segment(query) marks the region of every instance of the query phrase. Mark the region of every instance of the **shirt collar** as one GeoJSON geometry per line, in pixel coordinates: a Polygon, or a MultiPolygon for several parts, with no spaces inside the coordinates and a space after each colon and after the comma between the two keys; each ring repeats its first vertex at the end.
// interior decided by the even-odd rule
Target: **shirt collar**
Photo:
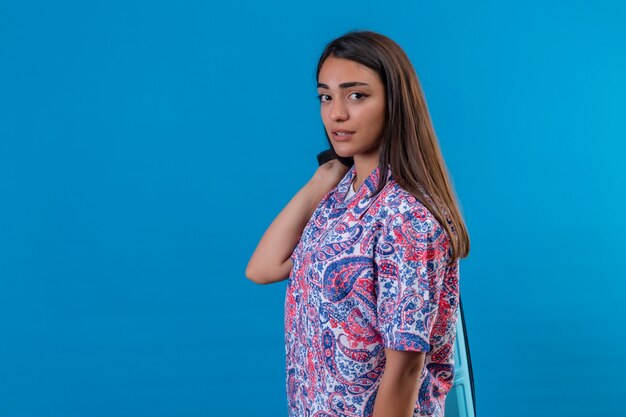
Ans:
{"type": "MultiPolygon", "coordinates": [[[[356,201],[369,200],[374,193],[378,185],[381,176],[380,173],[380,167],[377,165],[370,173],[361,186],[351,198],[350,202],[356,201]]],[[[347,193],[352,184],[352,182],[356,175],[356,169],[355,165],[352,165],[337,186],[335,193],[336,207],[344,207],[348,205],[345,199],[347,193]]],[[[390,164],[387,164],[387,181],[391,180],[392,176],[390,164]]]]}

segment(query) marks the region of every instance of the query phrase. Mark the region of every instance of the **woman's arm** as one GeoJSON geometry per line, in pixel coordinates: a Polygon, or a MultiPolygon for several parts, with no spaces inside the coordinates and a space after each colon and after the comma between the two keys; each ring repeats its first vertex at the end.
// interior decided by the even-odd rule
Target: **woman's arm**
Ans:
{"type": "Polygon", "coordinates": [[[425,361],[425,353],[413,351],[400,351],[389,349],[385,349],[386,360],[385,367],[377,393],[374,406],[373,417],[412,417],[414,414],[414,409],[416,404],[419,386],[419,381],[425,361]]]}
{"type": "Polygon", "coordinates": [[[290,256],[299,240],[303,230],[322,198],[341,180],[347,171],[346,167],[336,160],[332,160],[320,166],[304,187],[300,189],[269,226],[257,246],[248,263],[245,273],[246,277],[257,284],[267,284],[282,281],[288,278],[292,267],[290,256]]]}

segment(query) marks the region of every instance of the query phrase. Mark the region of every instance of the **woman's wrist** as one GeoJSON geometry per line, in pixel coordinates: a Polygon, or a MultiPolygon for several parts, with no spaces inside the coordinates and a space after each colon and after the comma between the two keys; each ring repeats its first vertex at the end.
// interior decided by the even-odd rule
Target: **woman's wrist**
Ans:
{"type": "Polygon", "coordinates": [[[320,183],[314,176],[308,181],[302,189],[306,196],[307,201],[309,201],[309,214],[312,215],[319,203],[326,195],[332,188],[328,188],[328,186],[320,183]]]}
{"type": "Polygon", "coordinates": [[[310,193],[316,197],[322,197],[331,189],[316,177],[315,176],[310,179],[305,186],[310,193]]]}

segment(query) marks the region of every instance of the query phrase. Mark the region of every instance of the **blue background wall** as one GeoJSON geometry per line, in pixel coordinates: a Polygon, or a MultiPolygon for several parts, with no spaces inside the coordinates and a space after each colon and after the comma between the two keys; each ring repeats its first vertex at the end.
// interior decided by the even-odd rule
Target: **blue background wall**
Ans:
{"type": "Polygon", "coordinates": [[[334,1],[261,3],[257,2],[15,1],[0,1],[0,416],[178,416],[287,416],[284,390],[283,301],[285,283],[259,287],[244,278],[245,265],[266,227],[316,169],[315,154],[325,148],[314,82],[315,61],[326,42],[352,28],[372,29],[387,34],[404,47],[417,69],[472,238],[472,254],[462,262],[461,284],[475,375],[479,416],[623,416],[626,366],[624,237],[626,233],[623,161],[626,149],[626,7],[620,2],[523,1],[517,2],[334,1]]]}

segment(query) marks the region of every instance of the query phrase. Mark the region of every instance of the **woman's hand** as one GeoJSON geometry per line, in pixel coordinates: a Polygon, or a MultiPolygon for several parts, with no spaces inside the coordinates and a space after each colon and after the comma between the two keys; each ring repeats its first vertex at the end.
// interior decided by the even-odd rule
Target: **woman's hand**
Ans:
{"type": "Polygon", "coordinates": [[[323,197],[325,195],[337,185],[345,175],[349,168],[336,159],[332,159],[318,167],[312,178],[309,182],[311,187],[315,190],[316,194],[323,197]]]}

